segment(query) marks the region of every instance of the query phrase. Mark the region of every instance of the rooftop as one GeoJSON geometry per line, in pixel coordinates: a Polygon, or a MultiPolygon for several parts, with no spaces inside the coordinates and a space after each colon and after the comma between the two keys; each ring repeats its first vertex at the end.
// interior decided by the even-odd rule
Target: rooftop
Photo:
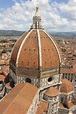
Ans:
{"type": "Polygon", "coordinates": [[[33,99],[35,96],[38,90],[37,87],[34,86],[28,83],[24,83],[26,84],[20,84],[13,88],[4,98],[0,103],[0,114],[25,114],[28,110],[30,106],[32,103],[33,99]]]}
{"type": "Polygon", "coordinates": [[[39,105],[38,106],[36,114],[45,114],[43,113],[48,111],[48,103],[44,101],[40,101],[39,105]]]}
{"type": "Polygon", "coordinates": [[[51,97],[55,96],[59,94],[59,90],[53,87],[51,87],[44,93],[48,96],[52,96],[51,97]]]}
{"type": "Polygon", "coordinates": [[[73,91],[72,83],[67,79],[63,79],[62,82],[60,89],[60,92],[68,93],[72,91],[73,91]]]}

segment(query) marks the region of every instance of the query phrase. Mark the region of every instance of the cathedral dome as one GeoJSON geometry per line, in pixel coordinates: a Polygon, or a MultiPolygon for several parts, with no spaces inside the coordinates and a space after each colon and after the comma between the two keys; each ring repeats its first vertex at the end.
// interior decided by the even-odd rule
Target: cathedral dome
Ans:
{"type": "Polygon", "coordinates": [[[19,73],[20,71],[25,75],[32,74],[32,73],[35,74],[36,72],[34,71],[40,72],[42,70],[46,70],[55,68],[59,67],[60,63],[60,58],[59,51],[55,42],[52,37],[45,32],[41,24],[41,18],[38,14],[38,8],[36,8],[36,13],[34,17],[33,18],[33,23],[30,30],[22,35],[18,41],[16,43],[12,52],[10,64],[10,68],[16,73],[21,74],[19,73]],[[30,74],[29,74],[29,70],[31,71],[30,74]],[[22,68],[22,72],[21,70],[22,68]]]}

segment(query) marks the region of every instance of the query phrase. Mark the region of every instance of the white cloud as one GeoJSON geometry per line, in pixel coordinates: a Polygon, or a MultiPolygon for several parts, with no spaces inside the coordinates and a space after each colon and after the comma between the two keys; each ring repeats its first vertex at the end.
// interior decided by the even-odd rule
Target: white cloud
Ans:
{"type": "Polygon", "coordinates": [[[40,8],[39,12],[42,18],[42,22],[44,26],[44,28],[48,31],[69,31],[76,30],[76,1],[74,0],[69,0],[67,4],[66,3],[62,3],[58,4],[57,2],[52,2],[50,6],[49,1],[50,0],[26,0],[28,1],[21,0],[18,2],[17,0],[13,0],[14,4],[11,8],[8,8],[4,11],[0,13],[0,29],[7,29],[24,30],[28,30],[30,27],[32,23],[32,18],[35,13],[35,7],[37,3],[39,6],[39,10],[40,8]]]}
{"type": "Polygon", "coordinates": [[[69,4],[61,4],[63,5],[59,4],[58,6],[60,10],[65,17],[66,18],[69,20],[74,19],[76,19],[76,1],[74,0],[69,0],[68,3],[69,4]]]}

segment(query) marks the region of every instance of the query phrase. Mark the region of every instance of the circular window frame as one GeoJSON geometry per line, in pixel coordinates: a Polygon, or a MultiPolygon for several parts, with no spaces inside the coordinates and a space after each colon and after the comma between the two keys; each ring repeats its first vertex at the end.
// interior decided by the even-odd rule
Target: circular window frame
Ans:
{"type": "Polygon", "coordinates": [[[26,78],[25,82],[28,83],[26,82],[31,83],[31,79],[30,78],[26,78]]]}
{"type": "Polygon", "coordinates": [[[53,84],[54,80],[53,82],[53,77],[49,77],[47,80],[48,85],[49,84],[53,84]]]}
{"type": "Polygon", "coordinates": [[[48,82],[50,82],[54,79],[51,77],[50,77],[48,78],[48,82]]]}

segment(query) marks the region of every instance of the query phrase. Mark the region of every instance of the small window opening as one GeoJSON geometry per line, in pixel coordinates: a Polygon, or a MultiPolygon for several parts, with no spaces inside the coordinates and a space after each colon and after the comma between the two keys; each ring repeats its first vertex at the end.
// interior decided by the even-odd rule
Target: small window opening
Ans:
{"type": "Polygon", "coordinates": [[[30,78],[26,78],[26,82],[31,83],[31,79],[30,78]]]}
{"type": "Polygon", "coordinates": [[[52,77],[49,77],[48,80],[48,82],[51,82],[52,81],[52,77]]]}

